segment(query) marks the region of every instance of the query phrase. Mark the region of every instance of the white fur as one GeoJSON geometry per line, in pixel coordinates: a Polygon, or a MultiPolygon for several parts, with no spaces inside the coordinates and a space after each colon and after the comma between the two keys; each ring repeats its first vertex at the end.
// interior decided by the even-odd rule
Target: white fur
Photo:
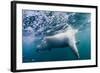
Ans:
{"type": "MultiPolygon", "coordinates": [[[[53,40],[54,39],[56,41],[60,42],[61,41],[65,41],[66,38],[68,41],[66,41],[71,49],[72,49],[79,59],[79,55],[78,50],[76,44],[76,40],[75,36],[78,31],[77,29],[73,29],[70,25],[64,32],[56,34],[57,35],[49,36],[45,37],[46,41],[48,39],[53,40]]],[[[48,42],[47,42],[45,43],[50,43],[48,42]]],[[[54,44],[54,43],[53,42],[53,44],[54,44]]],[[[67,46],[67,45],[66,44],[66,46],[67,46]]]]}

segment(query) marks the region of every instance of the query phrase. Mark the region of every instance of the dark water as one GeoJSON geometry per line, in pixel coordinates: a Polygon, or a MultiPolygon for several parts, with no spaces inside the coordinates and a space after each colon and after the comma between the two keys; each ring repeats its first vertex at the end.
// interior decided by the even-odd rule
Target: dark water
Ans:
{"type": "MultiPolygon", "coordinates": [[[[63,20],[58,23],[52,22],[48,23],[48,22],[50,22],[45,20],[49,17],[54,18],[52,17],[54,13],[49,13],[49,16],[45,15],[47,16],[44,17],[48,16],[47,17],[46,19],[42,19],[38,20],[38,22],[41,22],[36,24],[36,25],[39,24],[37,25],[39,26],[34,26],[37,20],[36,21],[34,17],[30,17],[29,19],[23,20],[23,28],[24,29],[23,32],[22,53],[23,58],[22,58],[24,63],[33,62],[38,62],[53,61],[62,61],[67,60],[65,61],[71,60],[86,60],[91,58],[91,42],[90,31],[91,33],[90,27],[90,23],[88,22],[90,15],[89,13],[76,13],[76,14],[71,16],[68,12],[66,16],[70,15],[68,19],[66,20],[68,21],[63,21],[67,19],[63,18],[65,19],[62,18],[62,19],[63,20]],[[53,26],[56,26],[55,24],[60,25],[60,27],[55,27],[58,29],[57,30],[62,30],[62,26],[59,24],[63,23],[61,24],[66,23],[67,23],[76,28],[79,27],[81,27],[81,31],[79,31],[76,35],[76,39],[80,42],[77,45],[80,57],[81,58],[77,59],[76,55],[75,55],[71,49],[67,47],[65,48],[52,48],[52,50],[50,51],[46,50],[39,52],[35,51],[37,50],[36,46],[38,45],[36,44],[39,44],[41,40],[36,40],[38,39],[42,37],[43,37],[44,32],[47,34],[45,29],[44,29],[40,29],[44,31],[42,31],[39,30],[40,27],[39,27],[41,24],[41,28],[43,27],[42,24],[47,24],[44,27],[45,27],[51,31],[54,28],[53,26]],[[28,27],[30,27],[28,33],[26,29],[28,27]],[[51,23],[52,25],[53,23],[52,27],[52,29],[50,28],[49,27],[51,27],[51,23]],[[48,27],[47,23],[48,25],[49,24],[50,26],[48,27]],[[34,36],[32,35],[35,34],[34,36]],[[25,20],[25,24],[24,22],[25,20]],[[33,21],[30,21],[31,20],[33,21]],[[81,25],[83,26],[80,26],[81,25]],[[60,29],[59,28],[61,28],[61,29],[60,29]],[[41,36],[38,36],[39,35],[41,36]]],[[[31,11],[32,12],[25,10],[23,12],[23,19],[26,17],[27,19],[29,16],[28,14],[33,12],[34,14],[35,12],[36,11],[31,11]]],[[[40,16],[43,16],[43,18],[45,13],[41,12],[43,15],[40,16]]],[[[64,14],[65,16],[65,13],[61,13],[64,14]]],[[[53,21],[55,19],[51,20],[53,21]]],[[[58,20],[59,22],[59,19],[58,20]]],[[[65,27],[65,24],[64,25],[65,27]]]]}
{"type": "MultiPolygon", "coordinates": [[[[24,43],[23,46],[23,62],[34,62],[49,61],[54,61],[69,60],[76,60],[78,59],[77,58],[71,49],[67,47],[68,48],[55,48],[51,51],[46,50],[48,51],[37,52],[36,50],[35,43],[27,44],[24,43]]],[[[90,30],[88,29],[83,31],[78,33],[77,36],[78,41],[79,39],[79,44],[77,44],[78,50],[80,55],[80,59],[77,60],[82,60],[90,59],[91,57],[91,52],[90,37],[90,32],[89,34],[90,30]]]]}

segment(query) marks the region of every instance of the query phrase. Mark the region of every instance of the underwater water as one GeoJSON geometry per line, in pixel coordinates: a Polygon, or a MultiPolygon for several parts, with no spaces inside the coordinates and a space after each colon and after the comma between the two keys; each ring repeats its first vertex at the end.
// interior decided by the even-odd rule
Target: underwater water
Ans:
{"type": "Polygon", "coordinates": [[[91,35],[90,37],[91,29],[91,14],[89,13],[68,12],[54,11],[50,11],[28,10],[23,10],[22,13],[23,17],[22,32],[23,32],[22,37],[22,49],[23,63],[36,62],[59,61],[80,60],[84,60],[91,59],[91,35]],[[48,50],[48,48],[42,50],[38,52],[37,51],[37,47],[42,41],[44,37],[49,36],[50,36],[64,32],[68,27],[69,26],[73,27],[73,29],[77,29],[79,30],[77,34],[76,35],[76,40],[80,42],[77,45],[78,50],[79,52],[80,58],[78,59],[76,55],[75,55],[70,47],[58,48],[52,48],[52,50],[48,50]]]}

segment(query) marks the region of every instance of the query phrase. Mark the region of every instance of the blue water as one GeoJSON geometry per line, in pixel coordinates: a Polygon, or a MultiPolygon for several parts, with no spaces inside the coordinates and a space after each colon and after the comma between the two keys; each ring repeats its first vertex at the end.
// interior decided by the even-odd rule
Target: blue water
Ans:
{"type": "Polygon", "coordinates": [[[36,62],[54,61],[62,61],[66,60],[67,61],[72,60],[84,60],[91,59],[91,38],[90,34],[91,30],[89,29],[91,29],[90,24],[91,24],[89,20],[90,20],[90,13],[79,13],[67,12],[63,12],[47,11],[43,11],[27,10],[23,10],[23,32],[22,49],[23,63],[36,62]],[[67,24],[73,26],[75,29],[79,29],[80,30],[76,35],[76,39],[80,42],[77,45],[78,50],[79,52],[80,58],[78,59],[77,58],[76,56],[71,49],[67,47],[65,48],[52,48],[52,50],[51,51],[45,50],[44,50],[40,52],[35,51],[37,50],[36,46],[41,43],[42,38],[48,35],[50,35],[54,34],[55,31],[60,31],[58,30],[64,31],[61,29],[65,26],[68,25],[67,24]],[[60,18],[60,19],[57,18],[57,14],[60,18]],[[50,33],[47,33],[47,32],[49,29],[50,33]],[[59,26],[59,27],[57,26],[58,24],[59,26]],[[68,23],[66,24],[64,23],[68,23]],[[60,17],[61,16],[63,17],[60,17]],[[58,29],[55,29],[56,28],[58,29]]]}

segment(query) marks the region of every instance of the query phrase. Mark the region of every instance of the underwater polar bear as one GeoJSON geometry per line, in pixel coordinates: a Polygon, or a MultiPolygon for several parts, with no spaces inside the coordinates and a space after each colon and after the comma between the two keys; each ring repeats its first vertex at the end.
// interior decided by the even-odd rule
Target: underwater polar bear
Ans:
{"type": "Polygon", "coordinates": [[[63,48],[67,47],[71,48],[77,57],[78,58],[80,58],[78,50],[76,45],[77,43],[75,36],[78,31],[77,29],[73,29],[70,25],[64,32],[56,34],[52,36],[48,36],[44,37],[44,38],[41,43],[41,44],[36,47],[38,48],[37,51],[39,51],[45,49],[49,48],[47,49],[50,50],[53,48],[63,48]]]}

